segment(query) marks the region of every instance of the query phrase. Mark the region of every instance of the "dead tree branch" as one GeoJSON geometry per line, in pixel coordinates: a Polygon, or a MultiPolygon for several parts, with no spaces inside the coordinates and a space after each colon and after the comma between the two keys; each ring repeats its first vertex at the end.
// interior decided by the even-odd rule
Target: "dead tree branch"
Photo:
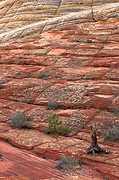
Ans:
{"type": "Polygon", "coordinates": [[[88,154],[100,153],[104,153],[107,154],[111,151],[105,150],[99,146],[97,140],[96,129],[94,125],[91,125],[90,127],[91,141],[92,139],[91,146],[88,148],[87,153],[88,154]]]}

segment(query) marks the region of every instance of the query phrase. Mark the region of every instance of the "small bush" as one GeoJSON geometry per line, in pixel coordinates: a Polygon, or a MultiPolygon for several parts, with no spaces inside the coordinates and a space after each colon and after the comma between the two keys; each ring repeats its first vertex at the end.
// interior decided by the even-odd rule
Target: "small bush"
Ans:
{"type": "Polygon", "coordinates": [[[111,109],[111,112],[114,112],[114,114],[119,114],[119,108],[118,107],[114,107],[116,108],[111,109]]]}
{"type": "Polygon", "coordinates": [[[114,28],[114,29],[118,29],[118,25],[117,24],[114,28]]]}
{"type": "Polygon", "coordinates": [[[45,132],[50,134],[57,135],[66,135],[70,132],[72,131],[66,126],[63,126],[62,123],[63,123],[60,119],[60,122],[58,119],[59,115],[53,114],[52,116],[48,121],[48,126],[45,130],[45,132]]]}
{"type": "Polygon", "coordinates": [[[24,55],[32,55],[29,53],[24,53],[24,55]]]}
{"type": "Polygon", "coordinates": [[[15,128],[31,128],[32,126],[30,122],[28,121],[31,121],[31,117],[23,114],[24,113],[15,113],[17,114],[12,114],[9,118],[11,121],[11,126],[15,128]]]}
{"type": "Polygon", "coordinates": [[[20,62],[17,62],[17,65],[20,65],[20,62]]]}
{"type": "Polygon", "coordinates": [[[54,110],[58,108],[58,103],[57,105],[56,101],[49,101],[48,104],[48,106],[46,106],[46,109],[49,110],[53,109],[54,110]]]}
{"type": "Polygon", "coordinates": [[[40,73],[42,74],[38,74],[37,77],[38,78],[42,79],[47,80],[48,78],[45,73],[40,73]]]}
{"type": "Polygon", "coordinates": [[[5,79],[7,80],[1,80],[0,82],[1,84],[5,84],[5,83],[10,81],[10,79],[5,79]]]}
{"type": "Polygon", "coordinates": [[[89,39],[88,38],[87,43],[92,43],[93,41],[89,39]]]}
{"type": "Polygon", "coordinates": [[[23,65],[27,65],[27,61],[23,60],[22,63],[23,65]]]}
{"type": "Polygon", "coordinates": [[[105,41],[100,42],[103,44],[107,44],[107,43],[106,39],[105,41]]]}
{"type": "Polygon", "coordinates": [[[109,67],[111,68],[115,68],[116,66],[116,64],[113,64],[109,67]]]}
{"type": "Polygon", "coordinates": [[[4,87],[1,83],[0,85],[0,89],[3,89],[4,87]]]}
{"type": "Polygon", "coordinates": [[[66,157],[63,153],[63,155],[60,160],[58,164],[57,163],[56,168],[61,169],[66,168],[64,169],[71,170],[74,166],[79,165],[81,166],[81,162],[79,160],[75,159],[73,153],[71,157],[66,157]]]}
{"type": "Polygon", "coordinates": [[[100,110],[98,109],[95,111],[98,113],[100,113],[100,110]]]}
{"type": "Polygon", "coordinates": [[[33,76],[30,74],[25,76],[23,77],[25,78],[31,78],[33,76]]]}
{"type": "Polygon", "coordinates": [[[109,139],[115,140],[119,140],[119,125],[117,126],[112,127],[114,128],[109,128],[109,130],[108,130],[106,138],[109,139]]]}
{"type": "Polygon", "coordinates": [[[78,39],[76,39],[75,42],[80,42],[80,40],[78,39]]]}
{"type": "Polygon", "coordinates": [[[24,99],[25,100],[20,101],[23,103],[29,104],[29,101],[24,99]]]}
{"type": "Polygon", "coordinates": [[[90,78],[91,77],[88,76],[84,77],[84,80],[89,80],[90,78]]]}

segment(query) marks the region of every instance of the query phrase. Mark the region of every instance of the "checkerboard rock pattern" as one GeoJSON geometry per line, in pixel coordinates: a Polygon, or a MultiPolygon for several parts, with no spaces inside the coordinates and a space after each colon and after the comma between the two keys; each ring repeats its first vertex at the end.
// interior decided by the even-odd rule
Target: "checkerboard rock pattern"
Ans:
{"type": "Polygon", "coordinates": [[[73,178],[86,179],[93,179],[97,180],[106,178],[110,180],[117,180],[119,177],[119,144],[118,140],[108,140],[104,138],[110,128],[119,124],[119,2],[110,0],[100,1],[94,0],[92,1],[88,0],[83,2],[80,0],[54,0],[44,0],[25,1],[7,0],[5,1],[0,1],[0,155],[0,170],[0,178],[8,180],[13,179],[27,179],[31,178],[36,180],[45,179],[69,179],[73,178]],[[48,126],[48,119],[55,113],[59,116],[59,120],[63,120],[63,124],[72,129],[68,136],[54,136],[46,134],[42,131],[48,126]],[[73,152],[82,163],[82,169],[65,174],[61,171],[55,169],[57,162],[64,153],[67,156],[71,156],[73,152]],[[10,123],[9,116],[18,112],[23,113],[32,117],[32,129],[22,129],[12,128],[10,123]],[[86,154],[87,148],[91,146],[90,128],[90,124],[96,124],[98,143],[100,147],[112,152],[108,154],[86,154]],[[48,110],[46,107],[50,101],[55,101],[59,107],[55,110],[48,110]],[[26,163],[26,172],[22,171],[26,163]],[[42,172],[41,163],[44,170],[42,172]],[[31,171],[34,166],[34,172],[31,171]],[[48,160],[41,158],[48,158],[48,160]],[[22,162],[20,166],[19,161],[22,162]]]}

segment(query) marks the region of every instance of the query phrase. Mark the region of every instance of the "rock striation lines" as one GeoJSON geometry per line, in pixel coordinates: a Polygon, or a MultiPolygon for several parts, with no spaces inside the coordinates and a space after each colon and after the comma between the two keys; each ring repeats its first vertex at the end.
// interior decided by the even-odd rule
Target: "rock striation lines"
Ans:
{"type": "Polygon", "coordinates": [[[45,178],[65,179],[68,178],[70,173],[71,178],[77,177],[83,179],[102,179],[117,180],[119,177],[119,145],[118,140],[106,139],[105,138],[109,129],[119,125],[119,2],[107,0],[103,1],[91,0],[80,1],[82,0],[76,0],[26,1],[6,0],[8,1],[0,1],[0,24],[1,28],[0,41],[0,141],[0,155],[0,167],[4,167],[0,173],[0,178],[10,175],[9,179],[18,176],[37,180],[36,171],[38,172],[38,180],[43,180],[41,172],[40,162],[47,171],[45,178]],[[82,163],[82,169],[74,172],[69,172],[66,176],[60,171],[55,172],[55,161],[60,159],[63,153],[67,156],[71,156],[73,152],[76,158],[80,159],[82,163]],[[54,136],[44,133],[44,129],[48,127],[48,119],[55,113],[59,116],[59,120],[62,120],[63,124],[72,129],[68,136],[54,136]],[[10,123],[9,116],[19,112],[23,113],[32,117],[32,129],[22,129],[12,128],[10,123]],[[96,124],[98,143],[101,148],[111,151],[111,153],[107,154],[86,154],[87,150],[91,143],[89,124],[96,124]],[[47,109],[48,103],[54,101],[57,103],[57,109],[47,109]],[[27,172],[22,171],[25,162],[27,165],[27,172]],[[20,151],[3,141],[5,141],[21,149],[20,151]],[[16,164],[21,160],[22,164],[16,168],[16,164]],[[39,157],[46,158],[53,160],[44,160],[39,157]],[[32,165],[35,171],[31,172],[32,165]],[[19,160],[19,153],[21,158],[19,160]],[[13,160],[10,158],[14,156],[13,160]],[[60,172],[62,176],[59,177],[60,172]]]}

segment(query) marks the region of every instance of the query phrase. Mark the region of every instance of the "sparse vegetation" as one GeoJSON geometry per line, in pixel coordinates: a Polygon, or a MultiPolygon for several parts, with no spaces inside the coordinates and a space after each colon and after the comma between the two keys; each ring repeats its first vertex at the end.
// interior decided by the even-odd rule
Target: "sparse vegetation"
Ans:
{"type": "Polygon", "coordinates": [[[28,121],[31,121],[31,117],[23,114],[24,113],[15,113],[17,114],[12,114],[9,118],[11,122],[11,126],[15,128],[31,128],[32,126],[30,122],[28,121]]]}
{"type": "Polygon", "coordinates": [[[84,87],[88,87],[87,83],[85,86],[84,84],[84,87]]]}
{"type": "Polygon", "coordinates": [[[80,42],[80,40],[78,39],[76,39],[75,42],[80,42]]]}
{"type": "Polygon", "coordinates": [[[89,80],[90,78],[91,77],[88,76],[84,77],[84,80],[89,80]]]}
{"type": "Polygon", "coordinates": [[[118,25],[115,25],[114,29],[118,29],[118,25]]]}
{"type": "Polygon", "coordinates": [[[64,56],[68,54],[67,53],[65,52],[60,55],[64,56]]]}
{"type": "Polygon", "coordinates": [[[19,72],[15,74],[18,76],[22,74],[22,73],[19,72]]]}
{"type": "Polygon", "coordinates": [[[71,170],[74,166],[79,165],[80,169],[81,167],[81,162],[79,160],[75,159],[73,153],[71,157],[66,157],[63,153],[63,155],[60,160],[58,164],[57,163],[56,168],[60,169],[64,169],[71,170]]]}
{"type": "Polygon", "coordinates": [[[115,114],[119,114],[119,108],[118,107],[114,107],[116,108],[111,109],[111,112],[114,112],[115,114]]]}
{"type": "Polygon", "coordinates": [[[0,85],[0,89],[3,89],[4,87],[1,83],[0,85]]]}
{"type": "Polygon", "coordinates": [[[106,40],[101,42],[102,44],[106,44],[108,42],[106,40]]]}
{"type": "Polygon", "coordinates": [[[58,103],[57,105],[56,101],[49,101],[48,104],[48,106],[46,106],[46,109],[49,110],[53,109],[54,110],[58,108],[58,103]]]}
{"type": "Polygon", "coordinates": [[[17,65],[20,65],[20,62],[17,62],[17,65]]]}
{"type": "Polygon", "coordinates": [[[24,65],[28,65],[28,62],[25,60],[23,60],[22,63],[24,65]]]}
{"type": "Polygon", "coordinates": [[[17,102],[19,101],[16,99],[12,99],[12,101],[17,102]]]}
{"type": "Polygon", "coordinates": [[[11,61],[10,64],[13,64],[14,62],[15,61],[11,61]]]}
{"type": "Polygon", "coordinates": [[[89,39],[88,38],[87,43],[93,43],[93,41],[89,39]]]}
{"type": "Polygon", "coordinates": [[[48,78],[45,73],[40,73],[42,74],[38,74],[37,77],[38,78],[42,79],[47,80],[48,78]]]}
{"type": "Polygon", "coordinates": [[[6,79],[8,80],[1,80],[0,82],[1,84],[5,84],[5,83],[10,81],[10,79],[6,79]]]}
{"type": "Polygon", "coordinates": [[[48,121],[48,126],[45,130],[45,132],[50,134],[57,135],[66,135],[71,132],[70,128],[66,126],[61,125],[64,123],[60,120],[58,120],[59,116],[60,115],[53,114],[52,116],[48,121]]]}
{"type": "Polygon", "coordinates": [[[113,126],[113,128],[109,128],[109,130],[107,132],[106,139],[119,140],[119,124],[118,126],[114,125],[116,126],[113,126]]]}
{"type": "Polygon", "coordinates": [[[111,68],[115,68],[116,66],[116,64],[113,64],[109,67],[111,68]]]}
{"type": "Polygon", "coordinates": [[[91,109],[93,107],[87,106],[86,109],[91,109]]]}
{"type": "Polygon", "coordinates": [[[23,77],[25,78],[29,78],[33,76],[30,74],[25,76],[23,77]]]}
{"type": "Polygon", "coordinates": [[[20,102],[24,103],[29,104],[29,100],[25,99],[24,99],[20,102]]]}
{"type": "Polygon", "coordinates": [[[100,113],[100,110],[98,109],[95,111],[98,113],[100,113]]]}
{"type": "Polygon", "coordinates": [[[30,53],[24,53],[24,55],[30,55],[30,53]]]}

